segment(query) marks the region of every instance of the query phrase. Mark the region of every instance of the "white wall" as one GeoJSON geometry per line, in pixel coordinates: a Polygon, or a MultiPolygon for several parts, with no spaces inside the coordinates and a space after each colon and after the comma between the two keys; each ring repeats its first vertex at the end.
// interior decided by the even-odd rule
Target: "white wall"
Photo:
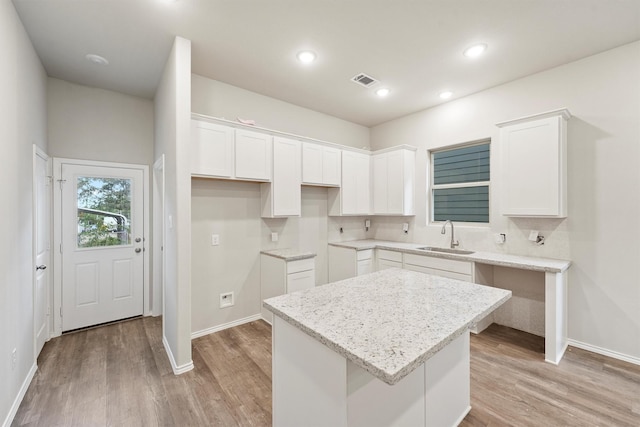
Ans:
{"type": "Polygon", "coordinates": [[[449,236],[440,236],[438,226],[427,226],[426,149],[487,138],[492,138],[492,156],[491,223],[489,227],[456,227],[462,247],[548,257],[570,259],[574,262],[569,272],[569,338],[640,360],[640,271],[637,266],[640,259],[640,190],[640,41],[578,61],[503,85],[374,127],[371,132],[371,145],[375,149],[398,144],[410,144],[419,147],[417,170],[417,205],[420,212],[412,222],[412,230],[406,238],[399,231],[399,219],[388,218],[376,227],[376,238],[398,240],[405,239],[444,246],[449,236]],[[569,188],[569,217],[565,220],[508,219],[500,215],[499,197],[498,130],[494,123],[567,106],[573,115],[568,128],[569,188]],[[540,230],[547,238],[545,246],[536,246],[525,240],[530,229],[540,230]],[[507,232],[507,243],[503,246],[494,245],[491,233],[507,232]]]}
{"type": "MultiPolygon", "coordinates": [[[[258,314],[260,310],[260,250],[277,248],[293,248],[316,253],[316,280],[319,285],[327,282],[327,241],[365,239],[364,218],[331,218],[327,216],[327,188],[304,187],[302,191],[302,216],[298,218],[260,219],[260,185],[253,183],[194,179],[192,185],[192,331],[197,333],[258,314]],[[235,292],[235,307],[219,309],[219,294],[231,291],[235,292]],[[211,234],[220,234],[221,244],[217,247],[211,247],[211,234]],[[279,232],[279,242],[271,242],[271,232],[279,232]],[[338,232],[341,225],[344,233],[338,232]]],[[[193,74],[192,79],[192,112],[233,120],[237,117],[256,120],[258,126],[359,148],[369,147],[369,128],[193,74]]]]}
{"type": "Polygon", "coordinates": [[[191,193],[189,163],[190,112],[191,104],[190,90],[191,78],[191,41],[177,37],[166,63],[162,78],[156,93],[154,119],[155,129],[154,158],[158,159],[161,155],[165,154],[165,242],[164,246],[165,272],[165,292],[163,318],[163,340],[172,363],[174,372],[181,373],[193,368],[191,357],[191,277],[191,244],[190,207],[191,193]]]}
{"type": "Polygon", "coordinates": [[[194,74],[192,78],[192,112],[235,121],[238,118],[255,120],[257,126],[358,148],[369,148],[369,128],[285,102],[194,74]]]}
{"type": "Polygon", "coordinates": [[[119,93],[80,85],[49,77],[47,87],[47,96],[49,156],[56,157],[153,165],[153,101],[119,93]]]}
{"type": "MultiPolygon", "coordinates": [[[[154,133],[154,104],[151,100],[102,89],[89,87],[50,77],[47,82],[47,107],[49,155],[54,157],[149,165],[153,165],[154,133]]],[[[147,240],[146,248],[152,260],[154,246],[152,236],[146,236],[147,240]]],[[[145,303],[151,300],[145,287],[145,303]]],[[[148,220],[152,221],[152,210],[149,206],[148,220]]],[[[159,309],[151,306],[155,314],[159,309]]]]}
{"type": "Polygon", "coordinates": [[[0,243],[0,338],[0,420],[4,426],[10,424],[35,370],[33,323],[33,277],[32,242],[32,143],[47,151],[46,126],[46,74],[20,21],[11,2],[3,0],[0,4],[0,49],[3,59],[0,63],[0,156],[5,161],[0,170],[0,215],[3,225],[2,243],[0,243]],[[11,369],[11,352],[16,348],[17,362],[15,368],[11,369]]]}
{"type": "Polygon", "coordinates": [[[260,313],[261,306],[260,291],[260,250],[281,248],[293,248],[303,251],[316,253],[316,284],[327,283],[327,241],[363,239],[369,237],[364,229],[364,218],[336,218],[327,216],[327,188],[302,186],[302,217],[282,218],[261,218],[261,201],[260,184],[256,183],[205,179],[192,179],[192,329],[194,333],[201,333],[260,313]],[[234,291],[235,306],[219,309],[219,294],[234,291]],[[220,246],[211,246],[211,234],[219,234],[220,246]],[[278,242],[271,242],[271,232],[278,232],[278,242]],[[344,233],[338,232],[341,226],[344,233]]]}

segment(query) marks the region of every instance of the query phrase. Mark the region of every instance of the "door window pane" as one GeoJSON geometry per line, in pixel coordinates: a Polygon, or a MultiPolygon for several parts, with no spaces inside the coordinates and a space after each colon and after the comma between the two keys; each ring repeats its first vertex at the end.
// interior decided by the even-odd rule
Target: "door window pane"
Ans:
{"type": "Polygon", "coordinates": [[[82,248],[125,245],[130,245],[131,217],[131,179],[79,176],[77,180],[77,247],[82,248]]]}

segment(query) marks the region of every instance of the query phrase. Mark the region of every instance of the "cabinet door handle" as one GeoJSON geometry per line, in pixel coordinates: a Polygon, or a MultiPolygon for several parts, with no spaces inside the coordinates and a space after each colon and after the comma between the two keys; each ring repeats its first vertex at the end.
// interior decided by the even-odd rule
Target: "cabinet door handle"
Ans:
{"type": "Polygon", "coordinates": [[[36,267],[36,271],[39,270],[44,270],[48,267],[45,265],[39,265],[37,266],[36,267]]]}

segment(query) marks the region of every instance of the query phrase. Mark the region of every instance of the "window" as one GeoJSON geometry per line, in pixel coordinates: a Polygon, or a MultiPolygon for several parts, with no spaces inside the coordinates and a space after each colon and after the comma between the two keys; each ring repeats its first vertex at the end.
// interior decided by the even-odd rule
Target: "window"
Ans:
{"type": "Polygon", "coordinates": [[[484,223],[489,223],[490,150],[490,141],[450,149],[431,151],[431,191],[432,221],[444,221],[449,220],[461,222],[484,223]]]}

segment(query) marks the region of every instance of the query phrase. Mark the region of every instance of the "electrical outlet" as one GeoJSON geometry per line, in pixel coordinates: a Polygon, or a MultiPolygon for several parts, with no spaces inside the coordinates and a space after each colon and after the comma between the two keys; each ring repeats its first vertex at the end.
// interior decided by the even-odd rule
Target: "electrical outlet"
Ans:
{"type": "Polygon", "coordinates": [[[12,351],[11,356],[11,366],[12,370],[14,370],[16,366],[17,362],[17,350],[15,347],[12,351]]]}
{"type": "Polygon", "coordinates": [[[276,232],[272,232],[271,235],[271,241],[273,242],[277,242],[278,240],[278,233],[276,232]]]}
{"type": "Polygon", "coordinates": [[[220,236],[217,234],[212,234],[211,239],[211,245],[214,246],[218,246],[220,243],[220,236]]]}
{"type": "Polygon", "coordinates": [[[220,294],[220,308],[224,308],[233,306],[234,304],[234,293],[232,292],[227,292],[229,293],[224,293],[220,294]]]}

